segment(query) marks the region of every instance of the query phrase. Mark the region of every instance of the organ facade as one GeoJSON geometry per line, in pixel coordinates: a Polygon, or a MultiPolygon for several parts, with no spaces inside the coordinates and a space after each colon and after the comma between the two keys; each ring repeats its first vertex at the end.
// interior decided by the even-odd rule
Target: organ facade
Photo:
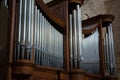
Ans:
{"type": "Polygon", "coordinates": [[[81,6],[85,4],[83,4],[84,0],[55,0],[46,4],[41,0],[2,0],[0,3],[0,60],[0,76],[1,80],[81,80],[119,80],[116,76],[115,68],[116,68],[114,53],[114,48],[112,28],[112,21],[114,20],[114,16],[109,14],[98,15],[94,17],[85,20],[81,20],[81,6]]]}

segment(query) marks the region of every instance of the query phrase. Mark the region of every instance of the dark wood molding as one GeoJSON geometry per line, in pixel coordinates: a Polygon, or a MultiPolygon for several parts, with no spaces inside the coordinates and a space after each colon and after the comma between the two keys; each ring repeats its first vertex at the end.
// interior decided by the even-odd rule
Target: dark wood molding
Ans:
{"type": "Polygon", "coordinates": [[[60,27],[58,28],[63,30],[65,26],[64,20],[63,22],[58,16],[57,16],[52,12],[51,12],[47,6],[47,4],[46,6],[42,0],[35,0],[38,5],[39,5],[43,12],[46,16],[47,17],[52,21],[50,22],[52,22],[60,27]]]}
{"type": "Polygon", "coordinates": [[[96,30],[97,27],[98,29],[98,25],[97,23],[94,27],[88,30],[82,30],[82,33],[85,34],[90,34],[96,30]]]}

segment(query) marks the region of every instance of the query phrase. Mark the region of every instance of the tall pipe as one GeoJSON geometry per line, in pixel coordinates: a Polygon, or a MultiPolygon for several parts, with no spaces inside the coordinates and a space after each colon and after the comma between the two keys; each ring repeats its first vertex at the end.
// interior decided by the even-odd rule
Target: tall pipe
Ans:
{"type": "Polygon", "coordinates": [[[34,26],[34,19],[35,21],[34,17],[34,13],[35,9],[34,4],[34,0],[32,0],[31,5],[32,3],[31,7],[32,11],[31,12],[31,18],[32,16],[31,23],[31,45],[33,45],[33,34],[34,30],[33,32],[34,28],[33,30],[34,26]]]}
{"type": "MultiPolygon", "coordinates": [[[[22,25],[21,27],[22,23],[22,20],[21,22],[22,18],[22,0],[20,0],[19,5],[19,11],[20,9],[19,14],[19,21],[18,25],[19,23],[18,34],[18,42],[17,46],[18,44],[17,53],[17,59],[19,59],[20,51],[20,47],[21,35],[21,31],[22,25]]],[[[16,25],[16,27],[17,27],[17,26],[16,25]]],[[[17,34],[17,33],[16,32],[16,34],[17,34]]],[[[16,53],[15,52],[15,54],[16,54],[16,53]]]]}
{"type": "Polygon", "coordinates": [[[81,9],[79,5],[77,5],[77,12],[76,10],[77,14],[76,18],[77,17],[76,23],[77,21],[76,25],[77,23],[77,33],[78,31],[77,38],[78,36],[77,41],[77,52],[78,66],[79,69],[80,65],[80,61],[82,57],[81,58],[82,54],[82,29],[81,24],[82,26],[81,21],[81,9]]]}
{"type": "Polygon", "coordinates": [[[111,23],[108,27],[108,31],[109,43],[109,48],[110,60],[110,74],[114,74],[115,64],[115,60],[114,51],[113,38],[112,27],[111,23]]]}
{"type": "Polygon", "coordinates": [[[37,54],[36,56],[37,48],[37,16],[38,18],[37,11],[37,6],[35,6],[35,21],[34,34],[34,58],[35,64],[37,64],[36,62],[37,54]]]}
{"type": "Polygon", "coordinates": [[[72,64],[74,54],[73,53],[73,47],[72,36],[72,32],[73,34],[72,29],[72,14],[69,15],[70,17],[69,16],[70,20],[70,33],[69,31],[70,35],[70,40],[69,38],[70,42],[70,59],[71,57],[70,64],[72,65],[70,65],[72,69],[73,64],[73,62],[72,64]]]}
{"type": "Polygon", "coordinates": [[[76,69],[77,65],[77,33],[76,29],[77,31],[76,26],[76,10],[73,10],[73,43],[74,41],[73,45],[74,49],[73,48],[74,52],[74,62],[75,64],[74,66],[76,69]]]}
{"type": "Polygon", "coordinates": [[[21,43],[22,55],[22,59],[24,59],[25,51],[25,45],[26,41],[25,43],[26,38],[25,40],[26,36],[26,17],[27,13],[26,15],[27,11],[26,12],[27,4],[27,0],[23,0],[22,5],[23,3],[22,7],[23,11],[22,9],[22,17],[23,15],[21,22],[22,20],[22,26],[21,30],[22,28],[21,33],[21,43]]]}
{"type": "Polygon", "coordinates": [[[112,53],[113,61],[113,66],[116,67],[115,60],[114,48],[114,44],[113,35],[112,28],[112,24],[110,24],[110,26],[111,38],[112,42],[111,40],[112,49],[112,53]]]}

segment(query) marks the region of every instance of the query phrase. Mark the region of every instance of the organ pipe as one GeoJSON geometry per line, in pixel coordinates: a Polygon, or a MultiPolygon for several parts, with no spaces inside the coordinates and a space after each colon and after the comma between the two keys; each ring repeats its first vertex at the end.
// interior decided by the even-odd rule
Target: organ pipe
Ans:
{"type": "Polygon", "coordinates": [[[76,15],[77,19],[76,21],[78,22],[76,22],[77,26],[77,30],[78,34],[77,35],[78,39],[77,40],[77,55],[78,63],[78,67],[81,67],[79,66],[80,62],[80,61],[82,57],[81,58],[82,54],[81,56],[82,52],[82,29],[81,24],[82,26],[81,21],[81,10],[79,5],[77,5],[76,9],[77,7],[77,17],[76,15]]]}
{"type": "Polygon", "coordinates": [[[70,22],[70,33],[69,31],[70,35],[70,63],[72,65],[70,65],[72,69],[73,65],[72,67],[73,63],[73,48],[72,44],[73,46],[72,37],[72,32],[73,34],[72,29],[72,14],[69,15],[70,20],[69,24],[70,22]]]}
{"type": "Polygon", "coordinates": [[[73,27],[74,25],[73,30],[73,38],[74,36],[73,41],[73,46],[74,50],[73,48],[74,52],[73,50],[74,56],[74,61],[75,65],[74,66],[76,69],[77,65],[77,34],[76,30],[77,32],[76,27],[76,10],[73,10],[73,14],[72,12],[73,16],[73,27]]]}
{"type": "Polygon", "coordinates": [[[82,35],[81,20],[81,10],[80,5],[76,5],[76,8],[72,10],[72,15],[71,12],[69,16],[70,22],[69,20],[70,24],[69,23],[70,27],[70,33],[69,31],[70,37],[70,54],[71,62],[70,60],[71,64],[71,68],[73,66],[75,68],[80,68],[80,61],[82,57],[80,57],[82,53],[82,35]],[[72,57],[73,59],[73,64],[72,61],[72,57]]]}
{"type": "Polygon", "coordinates": [[[106,69],[106,73],[109,74],[114,74],[115,70],[115,65],[116,67],[115,61],[114,50],[113,37],[112,29],[112,25],[110,22],[109,26],[106,27],[107,31],[105,35],[105,41],[104,46],[105,44],[105,49],[106,63],[106,67],[107,65],[106,69]]]}

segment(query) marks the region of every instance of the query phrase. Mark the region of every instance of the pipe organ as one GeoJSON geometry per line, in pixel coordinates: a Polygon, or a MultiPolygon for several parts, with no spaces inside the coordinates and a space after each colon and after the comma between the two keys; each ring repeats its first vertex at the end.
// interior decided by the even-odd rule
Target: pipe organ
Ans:
{"type": "Polygon", "coordinates": [[[115,61],[114,45],[112,29],[112,21],[114,20],[114,16],[109,14],[99,15],[85,20],[81,20],[81,7],[84,1],[85,0],[54,0],[46,4],[41,0],[2,0],[0,3],[0,60],[0,76],[1,80],[81,80],[118,80],[115,74],[115,70],[116,66],[115,61]],[[8,77],[3,77],[6,76],[8,77]]]}

